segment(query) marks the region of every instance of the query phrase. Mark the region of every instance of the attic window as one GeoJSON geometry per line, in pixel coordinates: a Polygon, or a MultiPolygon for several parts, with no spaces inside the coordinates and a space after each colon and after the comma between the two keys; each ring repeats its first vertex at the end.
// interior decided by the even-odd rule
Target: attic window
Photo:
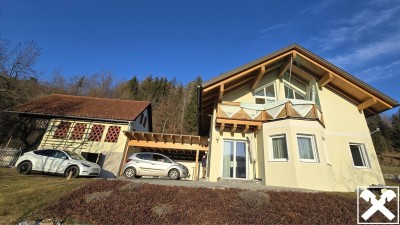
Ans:
{"type": "Polygon", "coordinates": [[[140,124],[143,124],[143,117],[144,117],[142,113],[140,116],[140,124]]]}
{"type": "Polygon", "coordinates": [[[103,125],[93,125],[90,133],[89,136],[88,140],[91,141],[101,141],[102,136],[105,126],[103,125]]]}
{"type": "Polygon", "coordinates": [[[86,124],[80,123],[76,123],[73,129],[72,135],[71,133],[70,139],[75,140],[80,140],[82,139],[86,129],[86,124]]]}
{"type": "Polygon", "coordinates": [[[54,135],[53,138],[58,139],[65,139],[67,137],[68,133],[71,123],[69,122],[60,122],[58,125],[54,135]]]}
{"type": "Polygon", "coordinates": [[[261,88],[256,90],[254,96],[255,94],[255,98],[256,104],[264,104],[274,102],[276,101],[276,96],[275,83],[271,83],[261,88]]]}
{"type": "Polygon", "coordinates": [[[284,87],[285,93],[285,97],[288,99],[296,99],[305,100],[305,96],[299,92],[290,87],[289,88],[286,84],[284,87]]]}
{"type": "Polygon", "coordinates": [[[105,141],[106,142],[117,142],[118,140],[119,134],[121,130],[121,127],[117,126],[110,126],[108,129],[107,135],[105,141]]]}
{"type": "Polygon", "coordinates": [[[148,118],[145,116],[144,119],[143,127],[146,127],[147,121],[148,118]]]}

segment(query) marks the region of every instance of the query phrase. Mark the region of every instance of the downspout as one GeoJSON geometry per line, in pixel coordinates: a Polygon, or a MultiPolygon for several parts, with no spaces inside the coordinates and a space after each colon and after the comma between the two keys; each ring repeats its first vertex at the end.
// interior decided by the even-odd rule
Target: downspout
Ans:
{"type": "Polygon", "coordinates": [[[201,124],[201,110],[202,94],[202,85],[200,84],[198,85],[197,86],[197,94],[198,102],[197,107],[198,129],[198,134],[200,137],[202,133],[201,124]]]}

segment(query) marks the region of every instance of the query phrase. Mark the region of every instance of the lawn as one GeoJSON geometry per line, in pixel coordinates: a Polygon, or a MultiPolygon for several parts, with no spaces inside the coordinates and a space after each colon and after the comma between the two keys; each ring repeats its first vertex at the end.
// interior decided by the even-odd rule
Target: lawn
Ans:
{"type": "Polygon", "coordinates": [[[0,167],[0,224],[15,224],[22,221],[24,219],[33,211],[43,207],[55,201],[68,192],[77,188],[79,188],[94,180],[84,178],[73,179],[68,181],[62,177],[43,175],[39,174],[35,175],[21,175],[17,173],[16,169],[0,167]]]}
{"type": "MultiPolygon", "coordinates": [[[[64,221],[74,224],[78,222],[88,224],[294,224],[354,224],[358,221],[356,217],[357,203],[355,193],[314,193],[259,191],[232,189],[218,189],[166,186],[145,184],[123,180],[86,179],[80,178],[67,181],[65,178],[52,176],[36,175],[19,175],[15,169],[0,168],[0,224],[15,224],[26,219],[33,221],[37,219],[51,218],[56,221],[64,221]]],[[[360,207],[363,211],[369,208],[371,203],[361,202],[360,207]]],[[[377,214],[370,218],[374,221],[382,221],[382,214],[377,214]]],[[[395,200],[385,206],[391,209],[396,208],[395,200]]],[[[397,181],[386,180],[387,185],[400,185],[397,181]]]]}

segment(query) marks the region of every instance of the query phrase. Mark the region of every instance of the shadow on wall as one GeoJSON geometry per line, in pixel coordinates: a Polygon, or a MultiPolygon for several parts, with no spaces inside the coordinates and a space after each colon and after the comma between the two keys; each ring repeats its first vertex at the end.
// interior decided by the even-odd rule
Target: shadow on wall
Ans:
{"type": "Polygon", "coordinates": [[[340,173],[334,175],[334,183],[336,191],[349,191],[353,192],[357,190],[357,186],[363,186],[376,185],[380,184],[381,185],[385,185],[379,182],[381,178],[380,174],[376,170],[376,165],[371,165],[372,168],[355,168],[352,163],[348,163],[340,169],[340,173]]]}
{"type": "Polygon", "coordinates": [[[101,155],[99,159],[98,164],[102,169],[102,170],[99,176],[99,177],[104,178],[116,178],[116,175],[110,171],[106,170],[103,169],[104,167],[104,163],[106,159],[106,155],[105,154],[101,154],[101,155]]]}

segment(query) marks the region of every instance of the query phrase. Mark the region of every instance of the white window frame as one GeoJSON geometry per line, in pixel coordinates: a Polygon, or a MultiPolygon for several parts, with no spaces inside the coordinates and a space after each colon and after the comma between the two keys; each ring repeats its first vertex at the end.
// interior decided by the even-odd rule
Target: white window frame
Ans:
{"type": "Polygon", "coordinates": [[[349,142],[348,149],[349,147],[349,151],[352,161],[353,165],[355,168],[366,169],[371,168],[369,158],[364,144],[363,143],[349,142]],[[363,161],[364,166],[356,166],[354,160],[353,156],[351,152],[351,150],[350,146],[353,145],[359,146],[359,149],[362,161],[363,161]]]}
{"type": "Polygon", "coordinates": [[[285,134],[276,134],[278,135],[273,135],[269,136],[269,140],[270,142],[269,146],[270,150],[270,160],[268,161],[281,162],[288,162],[289,160],[288,142],[286,137],[288,136],[285,134]],[[287,158],[276,158],[274,157],[273,146],[273,139],[276,138],[284,138],[286,143],[286,146],[287,158]]]}
{"type": "Polygon", "coordinates": [[[296,93],[302,96],[305,99],[298,99],[301,100],[305,100],[306,98],[306,93],[302,93],[302,90],[301,92],[298,90],[301,90],[297,88],[293,85],[288,84],[290,83],[284,82],[284,94],[286,99],[288,99],[290,98],[287,98],[286,93],[287,95],[285,88],[286,87],[290,89],[290,90],[294,92],[292,93],[294,98],[292,99],[296,99],[295,96],[296,96],[295,93],[296,93]]]}
{"type": "Polygon", "coordinates": [[[273,102],[277,101],[277,97],[276,84],[275,82],[272,82],[262,87],[255,90],[254,93],[255,103],[257,99],[264,99],[266,104],[267,102],[268,104],[267,100],[273,101],[273,102]],[[274,93],[275,97],[267,97],[266,94],[265,88],[269,87],[270,86],[273,85],[274,89],[274,93]],[[261,90],[263,90],[264,94],[264,96],[258,96],[255,94],[261,90]]]}
{"type": "Polygon", "coordinates": [[[298,152],[300,161],[303,162],[319,163],[319,157],[318,150],[317,148],[315,135],[311,134],[296,134],[296,139],[298,152]],[[298,137],[307,138],[311,139],[311,145],[313,153],[314,159],[303,159],[301,158],[300,149],[298,143],[298,137]]]}
{"type": "MultiPolygon", "coordinates": [[[[248,143],[246,139],[236,138],[222,138],[221,144],[220,144],[222,151],[220,151],[220,166],[221,164],[220,171],[220,177],[224,179],[239,180],[249,180],[250,178],[250,165],[249,167],[250,155],[248,150],[248,143]],[[246,178],[232,178],[224,177],[223,174],[223,166],[224,160],[223,162],[224,152],[224,141],[243,142],[245,143],[246,155],[246,178]]],[[[236,147],[234,144],[234,151],[236,151],[236,147]]]]}

